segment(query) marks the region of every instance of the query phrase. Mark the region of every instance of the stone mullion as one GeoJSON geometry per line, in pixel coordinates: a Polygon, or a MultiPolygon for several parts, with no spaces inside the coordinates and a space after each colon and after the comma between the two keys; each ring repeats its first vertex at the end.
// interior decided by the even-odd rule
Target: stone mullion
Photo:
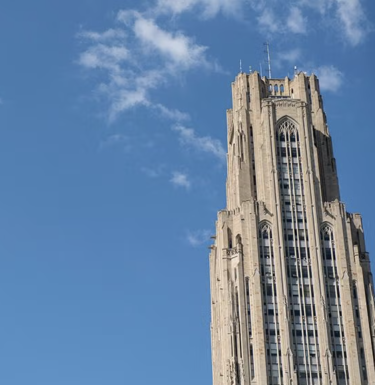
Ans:
{"type": "Polygon", "coordinates": [[[218,275],[212,278],[215,280],[216,294],[216,305],[217,313],[216,315],[218,340],[216,341],[219,348],[217,352],[216,361],[216,369],[217,367],[216,375],[220,380],[223,385],[223,376],[225,375],[226,365],[225,353],[226,346],[223,340],[224,330],[223,315],[224,311],[223,308],[225,305],[225,300],[223,300],[223,289],[222,285],[223,279],[223,271],[222,266],[223,262],[222,255],[222,250],[224,243],[223,237],[223,233],[221,228],[223,215],[219,214],[218,220],[216,224],[217,233],[216,246],[217,244],[216,253],[216,271],[214,272],[218,275]]]}
{"type": "MultiPolygon", "coordinates": [[[[274,284],[277,288],[276,278],[275,265],[273,242],[271,235],[272,229],[268,234],[270,252],[271,272],[271,284],[272,298],[274,314],[273,315],[273,320],[275,324],[275,337],[277,349],[277,361],[278,373],[279,383],[282,383],[282,379],[280,377],[280,368],[282,368],[282,362],[278,353],[279,349],[279,344],[277,332],[279,327],[278,320],[279,315],[278,314],[279,309],[278,308],[276,298],[274,291],[274,284]]],[[[268,327],[269,341],[271,336],[270,331],[270,326],[268,322],[268,327]]],[[[273,366],[272,359],[270,359],[270,368],[272,374],[272,368],[273,366]]],[[[270,347],[270,341],[269,344],[270,347]]]]}
{"type": "MultiPolygon", "coordinates": [[[[293,200],[292,211],[292,218],[293,240],[294,246],[297,250],[296,261],[296,269],[298,272],[297,278],[298,294],[298,298],[300,313],[300,322],[302,333],[302,342],[304,354],[304,360],[305,372],[311,376],[311,366],[310,357],[305,339],[305,332],[307,333],[308,328],[305,314],[306,312],[304,297],[301,293],[301,283],[304,287],[303,267],[301,255],[301,247],[299,239],[299,234],[298,223],[296,191],[293,164],[292,147],[290,139],[290,133],[289,131],[287,143],[288,145],[288,153],[292,154],[288,158],[288,171],[289,183],[291,182],[292,187],[290,190],[290,196],[293,200]],[[289,165],[291,164],[292,172],[291,174],[289,165]],[[294,234],[297,230],[297,235],[294,234]]],[[[298,164],[300,164],[300,158],[298,155],[299,146],[296,147],[298,164]]],[[[300,187],[302,187],[303,181],[299,180],[300,187]]],[[[301,190],[301,200],[303,199],[302,194],[302,188],[301,190]]],[[[297,143],[299,143],[298,139],[297,143]]]]}
{"type": "Polygon", "coordinates": [[[359,369],[359,353],[357,349],[356,338],[355,339],[356,333],[354,323],[354,319],[352,297],[352,292],[349,277],[351,269],[348,263],[349,260],[347,238],[345,230],[345,222],[346,214],[344,206],[338,203],[333,205],[336,210],[335,214],[337,218],[335,225],[336,264],[338,272],[341,289],[341,307],[345,310],[340,318],[340,324],[343,320],[346,342],[347,346],[349,346],[351,350],[349,364],[350,381],[354,383],[360,383],[361,379],[361,373],[359,369]]]}
{"type": "Polygon", "coordinates": [[[253,239],[250,243],[250,253],[253,257],[253,264],[251,270],[250,281],[249,283],[251,288],[250,293],[250,305],[252,305],[251,314],[252,314],[253,336],[254,369],[255,373],[253,382],[257,384],[267,384],[267,371],[265,345],[264,320],[263,311],[262,287],[259,258],[260,259],[258,237],[258,218],[254,215],[249,215],[249,239],[253,239]]]}
{"type": "Polygon", "coordinates": [[[218,331],[219,324],[218,314],[219,302],[218,298],[219,292],[217,289],[216,270],[217,272],[217,249],[213,246],[210,253],[210,281],[211,303],[211,339],[212,361],[212,370],[213,382],[221,385],[218,363],[219,359],[218,358],[221,347],[217,345],[219,332],[218,331]]]}
{"type": "Polygon", "coordinates": [[[258,294],[254,292],[256,286],[257,278],[259,278],[259,262],[258,239],[258,220],[256,207],[258,203],[254,202],[247,202],[243,205],[250,208],[242,213],[245,220],[241,222],[243,229],[244,239],[248,238],[248,242],[244,244],[247,257],[244,266],[248,278],[249,292],[249,301],[251,316],[252,335],[249,339],[250,347],[252,346],[253,364],[252,370],[250,363],[250,368],[253,372],[250,373],[250,380],[249,384],[256,383],[260,372],[265,367],[262,362],[258,357],[259,354],[257,348],[260,340],[257,335],[258,327],[256,316],[257,316],[259,305],[258,306],[259,292],[258,294]]]}
{"type": "MultiPolygon", "coordinates": [[[[356,263],[357,269],[357,292],[358,304],[360,315],[362,328],[361,331],[363,336],[372,336],[371,332],[369,316],[367,311],[366,290],[363,272],[361,264],[359,252],[358,247],[354,247],[354,255],[356,263]]],[[[371,339],[369,338],[364,338],[363,341],[365,356],[368,381],[368,385],[375,385],[375,372],[373,351],[371,339]]]]}
{"type": "MultiPolygon", "coordinates": [[[[223,286],[223,294],[222,298],[223,304],[222,322],[223,326],[223,330],[222,339],[225,351],[230,353],[223,357],[224,361],[224,366],[226,370],[225,375],[226,378],[230,378],[232,373],[231,370],[231,365],[234,359],[234,351],[233,330],[231,323],[232,315],[232,298],[231,287],[229,279],[229,274],[230,268],[228,265],[228,255],[226,247],[222,253],[223,266],[222,264],[223,271],[222,278],[223,286]]],[[[226,232],[226,227],[224,227],[224,228],[226,232]]]]}
{"type": "Polygon", "coordinates": [[[245,304],[243,304],[245,325],[242,329],[243,339],[243,350],[246,350],[248,359],[246,361],[244,355],[244,366],[245,378],[244,385],[251,385],[252,373],[251,360],[253,359],[251,350],[252,342],[252,335],[249,334],[253,327],[251,323],[251,314],[252,310],[251,301],[251,292],[250,294],[251,286],[250,282],[252,259],[253,255],[251,253],[249,247],[250,243],[249,236],[249,218],[254,216],[254,207],[250,205],[250,201],[245,204],[242,204],[241,211],[241,218],[245,218],[248,220],[241,220],[240,222],[242,241],[242,262],[241,266],[242,272],[241,278],[242,280],[244,299],[245,304]],[[248,307],[249,305],[250,314],[248,314],[248,307]],[[247,289],[248,288],[249,293],[247,296],[247,289]]]}
{"type": "Polygon", "coordinates": [[[228,353],[222,358],[224,359],[225,377],[230,378],[234,376],[233,369],[233,365],[235,361],[235,346],[234,342],[235,336],[233,324],[233,320],[235,319],[233,311],[233,295],[231,278],[232,274],[231,271],[232,270],[229,251],[228,228],[229,224],[233,230],[232,221],[232,217],[233,213],[228,212],[226,217],[223,221],[222,230],[222,276],[221,283],[222,281],[222,297],[223,305],[222,320],[223,328],[222,341],[224,341],[225,352],[228,353]]]}
{"type": "MultiPolygon", "coordinates": [[[[349,357],[347,346],[347,341],[348,335],[347,330],[344,329],[342,309],[341,302],[342,304],[342,297],[343,293],[340,289],[340,285],[335,284],[335,300],[337,308],[339,319],[339,324],[340,342],[344,353],[343,355],[343,359],[345,371],[345,381],[347,385],[349,385],[348,381],[348,377],[347,370],[350,371],[350,366],[348,363],[348,355],[349,357]],[[343,335],[343,330],[345,334],[345,340],[344,342],[343,335]],[[340,290],[340,296],[339,298],[338,291],[340,290]]],[[[332,264],[335,270],[338,269],[337,262],[337,257],[335,245],[335,240],[333,235],[331,231],[330,236],[330,245],[331,259],[334,263],[332,264]],[[335,258],[332,258],[334,254],[335,258]]],[[[351,378],[351,372],[349,376],[351,378]]],[[[350,298],[350,292],[349,295],[350,298]]]]}
{"type": "MultiPolygon", "coordinates": [[[[321,298],[325,298],[325,292],[320,250],[320,228],[317,213],[320,208],[316,196],[313,170],[315,170],[312,151],[313,151],[313,143],[311,135],[309,123],[306,116],[306,108],[305,103],[300,102],[299,111],[299,116],[302,123],[302,129],[300,133],[301,153],[302,159],[306,159],[305,173],[306,177],[305,190],[305,205],[309,208],[307,211],[309,227],[309,234],[310,250],[313,251],[310,256],[312,263],[313,280],[314,293],[321,298]],[[302,156],[302,149],[304,153],[302,156]]],[[[329,338],[326,325],[324,321],[325,316],[323,307],[315,306],[317,323],[319,336],[319,349],[316,353],[322,365],[323,385],[330,385],[329,380],[333,380],[334,376],[332,370],[327,364],[323,354],[329,349],[329,338]],[[327,379],[324,373],[329,373],[327,379]]]]}
{"type": "MultiPolygon", "coordinates": [[[[260,119],[258,118],[254,120],[253,131],[254,149],[255,161],[255,172],[257,180],[257,197],[258,201],[266,202],[266,191],[264,171],[267,167],[266,161],[263,155],[264,147],[263,118],[264,113],[263,112],[260,119]]],[[[264,108],[262,105],[262,113],[264,108]]]]}
{"type": "MultiPolygon", "coordinates": [[[[270,344],[269,340],[270,336],[269,327],[270,320],[269,322],[268,306],[267,295],[266,290],[268,281],[266,278],[265,270],[266,270],[265,256],[264,249],[264,245],[263,230],[259,230],[260,232],[260,252],[261,264],[261,268],[263,268],[263,274],[261,274],[262,287],[263,297],[263,307],[264,325],[266,333],[265,345],[266,349],[270,350],[270,344]]],[[[269,356],[267,354],[266,359],[266,364],[268,369],[270,369],[271,364],[269,356]]],[[[272,380],[270,384],[272,385],[272,380]]]]}
{"type": "MultiPolygon", "coordinates": [[[[331,281],[327,281],[331,278],[327,274],[328,268],[326,260],[325,238],[323,238],[322,252],[323,264],[325,272],[325,283],[328,288],[326,292],[326,297],[327,301],[326,304],[328,313],[332,311],[332,306],[333,304],[331,298],[331,293],[329,289],[331,285],[331,281]]],[[[328,319],[328,326],[331,336],[330,340],[330,344],[335,356],[334,356],[333,360],[337,379],[337,356],[335,347],[332,341],[334,341],[334,324],[332,321],[332,314],[328,319]]],[[[336,263],[329,266],[332,267],[334,272],[336,271],[336,263]]],[[[337,318],[341,324],[338,307],[337,309],[337,318]]],[[[329,240],[332,241],[331,234],[329,235],[329,240]]],[[[335,283],[336,279],[337,278],[333,278],[335,283]]],[[[341,334],[341,329],[340,332],[341,334]]]]}
{"type": "MultiPolygon", "coordinates": [[[[362,337],[365,329],[364,325],[366,322],[362,317],[360,300],[359,297],[359,288],[358,286],[360,282],[363,282],[363,276],[359,258],[358,248],[356,254],[353,247],[354,241],[352,236],[351,225],[351,220],[347,218],[345,225],[345,231],[347,239],[348,247],[348,253],[351,266],[352,279],[356,281],[355,285],[357,294],[357,303],[359,315],[359,322],[362,332],[362,337]]],[[[374,363],[373,359],[369,360],[368,361],[368,357],[366,345],[368,345],[367,340],[362,338],[361,340],[366,368],[366,372],[367,378],[375,378],[375,370],[374,363]],[[371,369],[367,366],[370,361],[371,369]]],[[[355,335],[353,339],[353,343],[359,343],[359,339],[357,331],[357,327],[358,321],[354,321],[355,335]]],[[[371,344],[370,345],[370,349],[371,359],[373,355],[371,344]]],[[[362,381],[366,381],[363,378],[363,373],[361,369],[361,375],[362,381]]],[[[360,361],[362,367],[362,357],[360,361]]]]}
{"type": "Polygon", "coordinates": [[[241,355],[241,364],[243,365],[242,369],[244,384],[250,384],[250,360],[249,339],[249,335],[247,315],[247,299],[245,281],[244,268],[243,264],[244,256],[243,251],[242,244],[237,244],[237,249],[239,261],[237,266],[238,270],[238,287],[239,315],[240,333],[242,354],[241,355]]]}

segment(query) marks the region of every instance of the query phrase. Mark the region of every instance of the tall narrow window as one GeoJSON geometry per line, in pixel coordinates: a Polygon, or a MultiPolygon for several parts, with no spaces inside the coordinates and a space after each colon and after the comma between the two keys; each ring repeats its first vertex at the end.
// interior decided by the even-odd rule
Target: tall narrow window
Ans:
{"type": "Polygon", "coordinates": [[[279,322],[277,294],[275,267],[275,261],[273,247],[272,229],[268,223],[264,223],[260,226],[259,233],[260,261],[262,281],[264,323],[266,343],[268,377],[269,379],[268,385],[283,385],[282,370],[282,363],[279,322]]]}
{"type": "MultiPolygon", "coordinates": [[[[328,314],[328,320],[330,327],[330,331],[331,347],[334,364],[336,368],[336,377],[338,385],[349,385],[348,366],[344,331],[340,296],[341,298],[339,279],[337,269],[336,251],[333,230],[329,225],[325,225],[322,229],[320,234],[325,281],[327,302],[326,305],[326,310],[328,314]]],[[[360,329],[360,319],[357,324],[360,329]]],[[[361,341],[361,334],[359,334],[359,341],[361,341]]],[[[365,363],[363,359],[364,367],[365,363]]]]}
{"type": "Polygon", "coordinates": [[[253,347],[252,336],[253,338],[252,321],[251,307],[250,300],[250,278],[246,277],[245,281],[246,299],[246,303],[247,315],[248,325],[250,344],[250,371],[251,378],[252,380],[255,376],[254,357],[253,347]]]}
{"type": "Polygon", "coordinates": [[[232,233],[229,227],[227,231],[228,241],[228,249],[232,249],[233,246],[232,233]]]}
{"type": "Polygon", "coordinates": [[[309,246],[309,241],[307,217],[305,209],[305,196],[303,176],[303,163],[301,155],[300,140],[298,130],[294,122],[285,118],[277,127],[276,138],[280,198],[282,206],[282,212],[284,243],[284,252],[288,283],[289,307],[295,367],[298,373],[299,385],[321,384],[321,375],[319,357],[319,343],[317,327],[315,319],[316,315],[309,246]]]}

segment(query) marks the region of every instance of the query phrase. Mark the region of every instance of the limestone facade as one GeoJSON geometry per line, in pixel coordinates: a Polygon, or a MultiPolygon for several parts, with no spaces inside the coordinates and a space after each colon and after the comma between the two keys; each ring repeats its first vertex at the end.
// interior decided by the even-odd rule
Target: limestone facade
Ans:
{"type": "Polygon", "coordinates": [[[299,73],[292,79],[268,79],[255,72],[250,74],[240,73],[232,84],[233,106],[227,113],[228,141],[227,167],[227,208],[218,213],[215,242],[211,247],[210,257],[212,360],[214,385],[303,385],[307,384],[340,385],[375,384],[375,308],[373,284],[369,256],[366,251],[361,216],[347,213],[345,205],[341,202],[335,161],[317,76],[299,73]]]}

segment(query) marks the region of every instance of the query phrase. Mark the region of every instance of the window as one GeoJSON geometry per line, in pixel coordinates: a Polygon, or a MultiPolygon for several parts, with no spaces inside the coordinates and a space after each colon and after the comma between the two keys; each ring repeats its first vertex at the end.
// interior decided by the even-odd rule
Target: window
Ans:
{"type": "Polygon", "coordinates": [[[259,231],[259,247],[261,266],[263,300],[264,326],[267,340],[266,341],[268,354],[267,355],[267,364],[269,368],[273,368],[273,378],[277,379],[272,383],[276,384],[280,383],[279,373],[282,372],[282,359],[277,359],[277,352],[280,347],[280,343],[277,337],[279,334],[279,321],[278,314],[277,289],[276,282],[274,282],[275,268],[272,233],[271,226],[266,222],[262,222],[259,231]]]}

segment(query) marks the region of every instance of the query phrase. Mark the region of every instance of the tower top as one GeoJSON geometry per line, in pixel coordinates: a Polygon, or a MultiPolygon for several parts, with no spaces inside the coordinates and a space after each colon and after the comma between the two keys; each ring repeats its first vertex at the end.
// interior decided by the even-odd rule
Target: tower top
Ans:
{"type": "MultiPolygon", "coordinates": [[[[320,91],[319,80],[315,74],[307,74],[301,71],[297,72],[296,75],[291,78],[287,76],[278,78],[268,78],[267,76],[263,76],[257,71],[253,71],[249,73],[242,72],[237,75],[233,83],[233,87],[237,90],[235,93],[248,92],[253,101],[255,96],[260,99],[275,98],[286,98],[299,99],[310,104],[315,93],[320,97],[320,91]]],[[[322,104],[321,100],[318,104],[322,104]]],[[[233,103],[236,107],[236,102],[233,103]]]]}

